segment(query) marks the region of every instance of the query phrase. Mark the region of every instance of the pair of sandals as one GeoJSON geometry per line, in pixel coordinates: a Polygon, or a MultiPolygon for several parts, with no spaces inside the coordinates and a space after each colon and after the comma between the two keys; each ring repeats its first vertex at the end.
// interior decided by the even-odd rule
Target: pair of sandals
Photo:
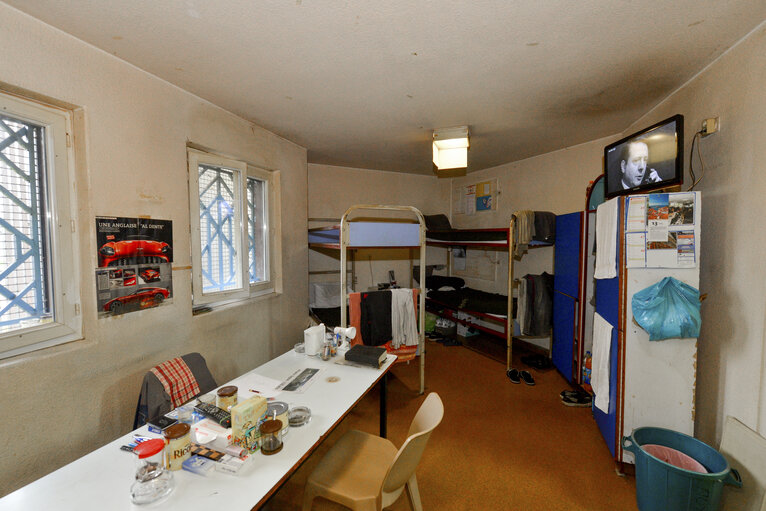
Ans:
{"type": "Polygon", "coordinates": [[[507,376],[511,382],[511,383],[518,384],[522,381],[526,384],[531,386],[535,385],[535,381],[530,372],[525,370],[520,371],[514,368],[507,370],[507,376]]]}

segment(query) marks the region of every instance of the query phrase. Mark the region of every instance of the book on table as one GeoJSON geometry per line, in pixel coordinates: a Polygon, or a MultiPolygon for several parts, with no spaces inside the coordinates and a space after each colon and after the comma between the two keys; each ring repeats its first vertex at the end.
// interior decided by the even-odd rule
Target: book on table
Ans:
{"type": "Polygon", "coordinates": [[[361,345],[354,345],[346,352],[345,359],[349,361],[377,368],[385,361],[387,352],[385,348],[373,346],[361,345]]]}

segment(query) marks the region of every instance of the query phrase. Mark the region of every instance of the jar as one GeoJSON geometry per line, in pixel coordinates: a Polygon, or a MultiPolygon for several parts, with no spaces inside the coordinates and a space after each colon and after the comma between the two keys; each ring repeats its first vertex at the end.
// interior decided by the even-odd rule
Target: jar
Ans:
{"type": "Polygon", "coordinates": [[[235,386],[225,386],[218,389],[216,399],[216,406],[226,411],[230,411],[231,407],[235,406],[237,403],[237,396],[238,388],[235,386]]]}
{"type": "Polygon", "coordinates": [[[279,420],[282,424],[282,436],[284,437],[288,431],[289,426],[288,415],[289,406],[287,403],[279,401],[275,401],[268,404],[266,417],[269,418],[279,420]]]}
{"type": "Polygon", "coordinates": [[[163,498],[171,493],[174,487],[174,483],[172,473],[164,469],[163,462],[163,455],[165,443],[162,439],[152,439],[138,444],[133,451],[137,456],[137,461],[135,479],[130,489],[132,502],[139,505],[153,503],[163,498]]]}
{"type": "Polygon", "coordinates": [[[283,447],[281,435],[282,425],[281,421],[272,419],[270,419],[263,422],[260,427],[261,438],[260,441],[261,452],[265,455],[271,455],[280,451],[283,447]]]}
{"type": "Polygon", "coordinates": [[[191,456],[191,444],[190,425],[185,423],[177,423],[163,430],[165,442],[165,467],[169,470],[174,471],[182,469],[183,462],[191,456]]]}

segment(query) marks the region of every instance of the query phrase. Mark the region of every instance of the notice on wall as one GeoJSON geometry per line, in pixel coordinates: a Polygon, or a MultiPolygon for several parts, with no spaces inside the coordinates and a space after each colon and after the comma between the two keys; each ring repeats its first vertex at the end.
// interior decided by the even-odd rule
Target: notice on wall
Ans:
{"type": "Polygon", "coordinates": [[[465,215],[471,215],[475,214],[476,210],[476,185],[470,185],[465,187],[465,215]]]}
{"type": "Polygon", "coordinates": [[[453,192],[452,215],[473,215],[474,214],[497,209],[497,198],[498,194],[497,185],[497,179],[490,179],[490,180],[453,188],[453,192]]]}
{"type": "Polygon", "coordinates": [[[654,194],[648,196],[647,217],[647,241],[652,242],[662,242],[667,240],[669,223],[668,206],[669,205],[668,194],[654,194]]]}
{"type": "Polygon", "coordinates": [[[695,238],[695,194],[691,192],[661,193],[627,198],[626,230],[626,263],[628,267],[667,268],[679,268],[696,267],[698,263],[697,254],[698,245],[695,238]]]}
{"type": "Polygon", "coordinates": [[[632,232],[630,233],[626,233],[626,266],[629,268],[642,268],[646,266],[646,232],[632,232]]]}
{"type": "Polygon", "coordinates": [[[643,196],[637,197],[629,197],[628,201],[626,227],[627,232],[646,232],[646,226],[647,202],[647,197],[643,196]]]}
{"type": "Polygon", "coordinates": [[[172,221],[142,218],[108,217],[96,217],[96,227],[98,267],[95,271],[97,292],[97,305],[100,318],[155,307],[166,303],[172,296],[172,263],[173,259],[172,240],[172,221]]]}
{"type": "Polygon", "coordinates": [[[487,181],[476,184],[476,211],[487,211],[493,209],[492,181],[487,181]]]}

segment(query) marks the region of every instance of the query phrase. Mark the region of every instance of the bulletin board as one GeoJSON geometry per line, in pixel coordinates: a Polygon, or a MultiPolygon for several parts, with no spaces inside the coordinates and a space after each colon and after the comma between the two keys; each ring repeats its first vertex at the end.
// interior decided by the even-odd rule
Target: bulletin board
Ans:
{"type": "Polygon", "coordinates": [[[491,179],[473,183],[463,186],[458,186],[453,189],[453,215],[473,215],[497,209],[497,178],[491,179]]]}

